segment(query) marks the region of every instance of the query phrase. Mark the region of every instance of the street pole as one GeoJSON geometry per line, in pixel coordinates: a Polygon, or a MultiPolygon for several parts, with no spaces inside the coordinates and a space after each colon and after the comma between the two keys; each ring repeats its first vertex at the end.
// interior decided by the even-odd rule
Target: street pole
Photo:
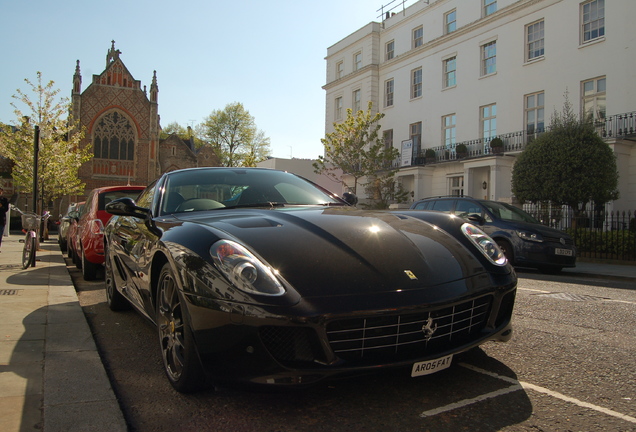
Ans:
{"type": "Polygon", "coordinates": [[[38,162],[39,146],[39,142],[40,130],[38,125],[34,125],[34,142],[33,146],[34,150],[33,163],[33,210],[37,215],[38,186],[37,180],[38,174],[38,162]]]}

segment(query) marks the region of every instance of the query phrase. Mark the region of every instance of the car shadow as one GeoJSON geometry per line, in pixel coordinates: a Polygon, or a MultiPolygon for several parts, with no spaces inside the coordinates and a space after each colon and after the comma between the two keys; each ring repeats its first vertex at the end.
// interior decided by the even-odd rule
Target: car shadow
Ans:
{"type": "MultiPolygon", "coordinates": [[[[492,432],[522,423],[531,417],[533,407],[527,393],[516,381],[516,374],[504,364],[489,356],[480,347],[457,356],[451,368],[428,376],[411,378],[409,369],[397,369],[340,379],[333,379],[304,389],[271,391],[266,388],[224,387],[194,395],[179,395],[187,400],[223,407],[225,412],[234,413],[252,425],[254,430],[322,430],[339,431],[362,430],[413,431],[448,431],[469,430],[473,432],[492,432]],[[509,378],[505,380],[470,369],[467,365],[509,378]],[[277,415],[271,415],[274,408],[277,415]]],[[[180,426],[187,430],[214,430],[215,419],[204,412],[194,417],[180,420],[180,426]]],[[[162,422],[171,422],[167,417],[162,422]]]]}

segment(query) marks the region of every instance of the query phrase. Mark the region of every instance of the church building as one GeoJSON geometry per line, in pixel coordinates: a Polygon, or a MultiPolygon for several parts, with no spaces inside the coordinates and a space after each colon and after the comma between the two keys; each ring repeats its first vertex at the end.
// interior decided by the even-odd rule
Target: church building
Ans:
{"type": "MultiPolygon", "coordinates": [[[[66,202],[82,201],[93,188],[120,185],[147,185],[163,173],[177,169],[201,166],[219,166],[219,159],[209,147],[196,150],[192,139],[186,141],[175,135],[160,140],[161,129],[158,100],[157,74],[154,70],[149,90],[134,78],[121,59],[121,51],[115,48],[115,40],[107,53],[105,69],[100,75],[93,75],[91,83],[82,92],[82,78],[78,59],[75,69],[71,99],[71,113],[85,130],[85,136],[80,146],[92,145],[94,157],[80,168],[78,176],[86,185],[84,196],[66,197],[66,202]]],[[[64,202],[59,208],[66,208],[64,202]]]]}

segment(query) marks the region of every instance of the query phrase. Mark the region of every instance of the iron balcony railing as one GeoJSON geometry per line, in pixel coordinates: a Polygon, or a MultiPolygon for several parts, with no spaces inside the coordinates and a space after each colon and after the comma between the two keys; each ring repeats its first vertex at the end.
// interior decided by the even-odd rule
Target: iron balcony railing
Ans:
{"type": "MultiPolygon", "coordinates": [[[[420,166],[429,164],[455,161],[470,158],[476,158],[494,155],[489,143],[494,137],[486,139],[482,138],[434,147],[422,148],[412,156],[411,165],[420,166]],[[426,157],[426,150],[431,150],[435,153],[435,157],[426,157]],[[466,153],[458,153],[457,148],[466,147],[466,153]]],[[[636,135],[636,111],[627,113],[609,116],[602,121],[595,122],[595,128],[600,137],[606,140],[624,138],[636,135]]],[[[522,151],[530,143],[550,128],[541,128],[533,131],[526,130],[497,135],[505,143],[500,153],[513,153],[522,151]]],[[[394,163],[394,167],[400,167],[403,162],[402,158],[398,158],[394,163]]]]}

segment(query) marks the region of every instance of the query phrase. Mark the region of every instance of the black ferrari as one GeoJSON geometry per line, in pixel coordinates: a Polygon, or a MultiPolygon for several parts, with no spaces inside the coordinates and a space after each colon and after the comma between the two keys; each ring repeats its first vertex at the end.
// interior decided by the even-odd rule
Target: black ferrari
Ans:
{"type": "Polygon", "coordinates": [[[126,197],[109,203],[106,210],[114,215],[105,229],[106,294],[110,308],[117,311],[131,305],[155,324],[167,377],[176,390],[188,393],[209,384],[231,381],[278,386],[306,386],[328,377],[401,367],[414,378],[450,367],[454,355],[490,340],[506,341],[512,336],[511,319],[516,291],[516,274],[494,242],[477,227],[453,215],[422,211],[363,211],[351,205],[354,197],[340,197],[292,173],[258,168],[196,168],[166,173],[146,188],[136,201],[126,197]]]}

